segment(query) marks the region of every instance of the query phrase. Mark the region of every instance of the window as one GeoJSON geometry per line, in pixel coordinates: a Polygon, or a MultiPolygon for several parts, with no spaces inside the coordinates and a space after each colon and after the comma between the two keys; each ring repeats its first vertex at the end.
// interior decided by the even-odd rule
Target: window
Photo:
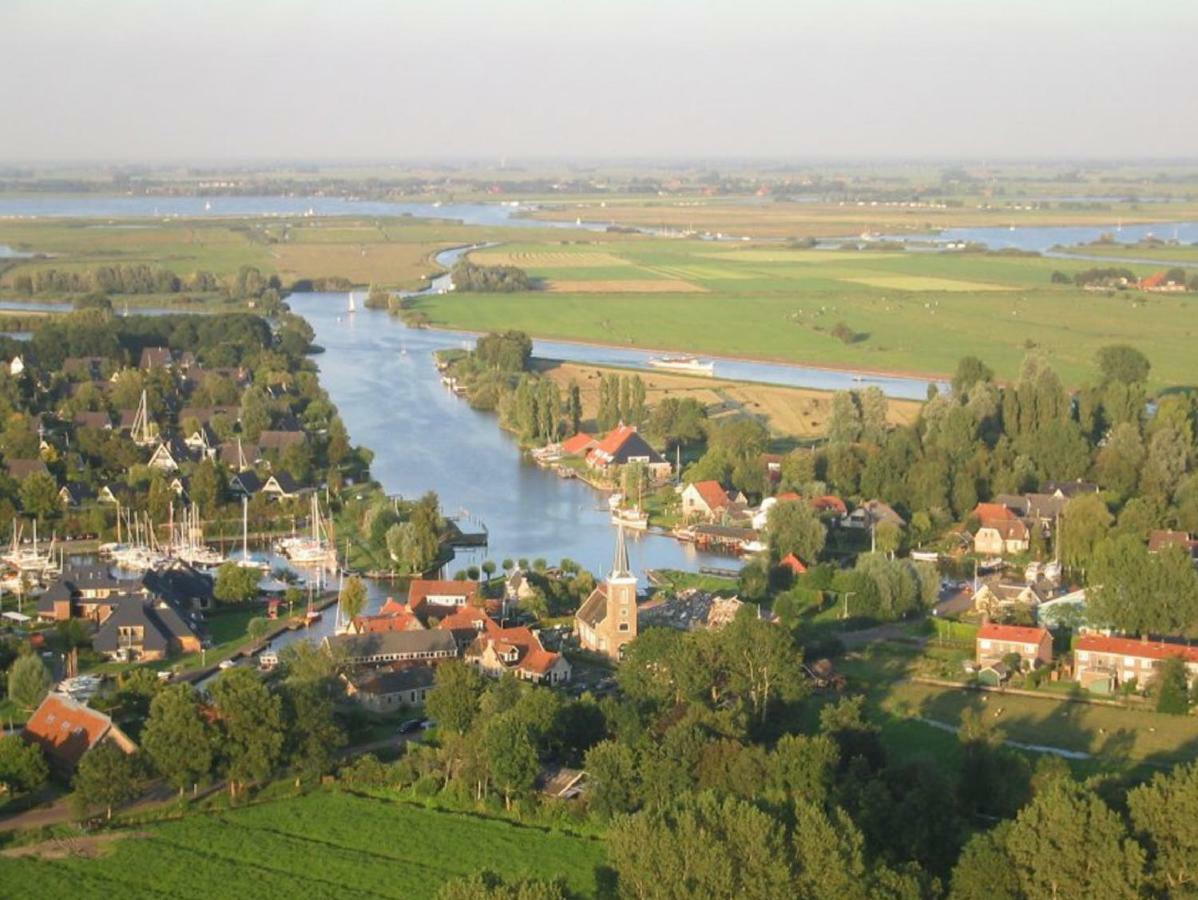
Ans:
{"type": "Polygon", "coordinates": [[[623,622],[619,624],[618,630],[622,632],[627,632],[630,630],[630,626],[628,622],[623,622]]]}
{"type": "Polygon", "coordinates": [[[980,642],[983,649],[991,649],[991,640],[983,640],[980,642]]]}

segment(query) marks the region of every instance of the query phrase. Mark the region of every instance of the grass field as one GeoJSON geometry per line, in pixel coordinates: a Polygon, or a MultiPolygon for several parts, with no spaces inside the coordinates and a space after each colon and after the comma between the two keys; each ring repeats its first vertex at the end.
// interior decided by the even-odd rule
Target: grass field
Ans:
{"type": "Polygon", "coordinates": [[[744,198],[686,199],[660,199],[646,200],[604,201],[590,200],[550,207],[534,214],[536,218],[563,221],[582,220],[649,228],[665,228],[758,237],[847,236],[869,231],[892,233],[914,233],[949,227],[1029,225],[1105,225],[1119,219],[1125,224],[1191,220],[1198,217],[1198,205],[1192,202],[1161,204],[1110,203],[1099,209],[1018,209],[1001,201],[984,205],[974,198],[953,209],[867,203],[746,202],[744,198]]]}
{"type": "Polygon", "coordinates": [[[582,897],[595,895],[595,867],[602,862],[602,844],[595,840],[473,815],[430,810],[412,805],[330,792],[320,793],[219,814],[195,814],[177,821],[147,826],[110,845],[97,859],[74,857],[52,860],[0,857],[0,895],[17,897],[111,896],[197,898],[368,897],[429,898],[448,879],[488,868],[508,876],[561,874],[582,897]]]}
{"type": "MultiPolygon", "coordinates": [[[[645,383],[647,403],[651,406],[668,396],[693,398],[707,407],[712,418],[747,414],[759,418],[776,437],[799,439],[813,438],[824,434],[831,404],[831,393],[814,390],[738,382],[699,376],[654,371],[637,373],[645,383]]],[[[592,419],[598,412],[600,374],[628,374],[623,370],[607,369],[589,365],[538,361],[538,369],[558,383],[563,396],[572,380],[579,385],[584,419],[592,419]]],[[[921,404],[911,401],[891,400],[889,406],[889,420],[895,424],[911,424],[918,415],[921,404]]]]}
{"type": "MultiPolygon", "coordinates": [[[[1094,378],[1096,350],[1111,343],[1128,342],[1145,352],[1153,364],[1152,381],[1155,386],[1194,384],[1191,354],[1198,294],[1164,295],[1129,291],[1103,295],[1049,282],[1053,271],[1072,273],[1096,265],[1088,261],[962,253],[949,254],[767,249],[693,241],[641,238],[553,247],[552,266],[526,268],[535,278],[611,280],[607,293],[541,291],[515,294],[449,294],[422,298],[418,304],[436,325],[477,330],[517,328],[538,336],[885,371],[950,375],[962,355],[975,354],[991,365],[1001,378],[1013,379],[1030,348],[1042,352],[1071,386],[1094,378]],[[659,289],[672,280],[685,280],[706,292],[675,292],[659,289]],[[621,259],[623,264],[591,268],[596,252],[621,259]],[[855,337],[847,342],[832,332],[842,322],[855,337]],[[589,266],[571,268],[563,260],[574,253],[589,266]],[[661,281],[652,291],[635,289],[636,282],[661,281]]],[[[547,244],[511,243],[487,258],[535,259],[547,244]]],[[[1154,271],[1154,265],[1128,264],[1141,275],[1154,271]]]]}

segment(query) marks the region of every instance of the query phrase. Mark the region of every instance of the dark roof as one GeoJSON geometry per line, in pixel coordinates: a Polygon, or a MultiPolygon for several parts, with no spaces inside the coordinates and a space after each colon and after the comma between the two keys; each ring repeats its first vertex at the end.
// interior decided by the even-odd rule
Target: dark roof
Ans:
{"type": "Polygon", "coordinates": [[[395,670],[391,670],[374,673],[357,683],[358,692],[382,695],[431,687],[435,681],[435,668],[431,666],[418,666],[395,670]]]}
{"type": "Polygon", "coordinates": [[[217,415],[221,415],[237,419],[239,415],[239,407],[231,406],[221,406],[201,407],[187,406],[180,409],[177,417],[180,424],[191,418],[198,420],[201,424],[206,425],[217,415]]]}
{"type": "Polygon", "coordinates": [[[234,473],[230,479],[230,486],[235,490],[241,491],[248,495],[252,495],[258,493],[261,489],[263,485],[262,479],[252,470],[246,470],[246,471],[234,473]]]}
{"type": "Polygon", "coordinates": [[[1097,493],[1099,489],[1097,484],[1078,480],[1072,481],[1046,481],[1042,487],[1043,492],[1048,494],[1059,493],[1068,498],[1087,493],[1097,493]]]}
{"type": "Polygon", "coordinates": [[[166,367],[172,364],[173,358],[172,351],[166,347],[145,347],[141,352],[139,367],[144,370],[159,367],[166,367]]]}
{"type": "Polygon", "coordinates": [[[268,481],[273,480],[281,491],[288,495],[299,493],[303,487],[286,471],[280,471],[272,474],[268,481]]]}
{"type": "Polygon", "coordinates": [[[75,414],[73,421],[75,425],[79,427],[99,429],[107,429],[111,427],[111,419],[109,413],[105,411],[82,411],[75,414]]]}
{"type": "Polygon", "coordinates": [[[159,570],[149,570],[142,576],[141,583],[144,589],[155,596],[179,606],[198,605],[206,605],[212,600],[214,584],[213,577],[185,563],[176,563],[169,567],[159,570]]]}
{"type": "Polygon", "coordinates": [[[100,652],[116,652],[121,647],[119,629],[123,626],[141,626],[144,630],[142,646],[147,649],[165,653],[169,651],[172,639],[180,640],[195,637],[195,633],[169,603],[151,600],[137,596],[120,597],[115,609],[100,627],[93,639],[93,647],[100,652]]]}
{"type": "Polygon", "coordinates": [[[62,486],[59,492],[60,499],[63,499],[73,505],[78,505],[95,497],[95,493],[89,485],[77,482],[70,482],[62,486]],[[66,492],[66,498],[63,497],[63,492],[66,492]]]}
{"type": "Polygon", "coordinates": [[[352,659],[367,659],[378,656],[432,652],[449,652],[456,655],[458,647],[452,632],[439,630],[421,630],[417,631],[401,631],[373,632],[362,634],[341,634],[326,638],[327,645],[338,653],[352,659]]]}

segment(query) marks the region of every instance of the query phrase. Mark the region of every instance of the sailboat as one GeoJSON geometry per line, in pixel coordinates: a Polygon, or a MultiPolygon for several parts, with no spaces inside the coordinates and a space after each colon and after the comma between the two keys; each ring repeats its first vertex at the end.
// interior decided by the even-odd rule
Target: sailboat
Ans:
{"type": "Polygon", "coordinates": [[[240,558],[236,560],[237,565],[246,568],[253,568],[261,570],[265,570],[269,568],[267,564],[255,559],[251,558],[248,547],[248,497],[243,497],[243,543],[242,554],[240,558]]]}
{"type": "Polygon", "coordinates": [[[11,551],[3,557],[3,561],[23,573],[29,573],[37,575],[51,572],[55,569],[54,556],[54,547],[53,540],[49,552],[40,552],[38,548],[37,527],[36,518],[33,522],[33,540],[31,549],[20,546],[19,539],[24,526],[18,526],[16,519],[13,520],[13,539],[11,551]]]}
{"type": "Polygon", "coordinates": [[[171,507],[171,521],[170,525],[171,541],[167,551],[176,558],[195,566],[217,566],[225,562],[225,557],[219,552],[205,543],[197,505],[193,503],[190,508],[184,507],[182,521],[176,531],[173,519],[173,503],[171,507]]]}
{"type": "Polygon", "coordinates": [[[314,493],[311,498],[311,535],[287,537],[277,543],[277,547],[291,562],[301,565],[334,565],[336,561],[336,549],[329,535],[329,525],[321,514],[318,496],[314,493]]]}
{"type": "Polygon", "coordinates": [[[350,291],[348,295],[348,303],[347,314],[353,314],[357,311],[354,291],[350,291]]]}
{"type": "Polygon", "coordinates": [[[134,442],[140,446],[150,446],[156,442],[156,429],[152,427],[148,414],[147,393],[143,388],[140,401],[131,429],[131,436],[134,442]]]}

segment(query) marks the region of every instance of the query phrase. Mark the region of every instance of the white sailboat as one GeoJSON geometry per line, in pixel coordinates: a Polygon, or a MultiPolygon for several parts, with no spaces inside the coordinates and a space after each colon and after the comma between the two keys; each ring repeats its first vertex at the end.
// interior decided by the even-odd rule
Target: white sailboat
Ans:
{"type": "Polygon", "coordinates": [[[248,497],[243,497],[243,545],[242,554],[240,558],[236,560],[237,565],[246,568],[253,568],[261,570],[266,570],[270,567],[265,563],[254,559],[250,556],[248,546],[248,497]]]}
{"type": "Polygon", "coordinates": [[[331,538],[329,525],[321,514],[318,497],[314,493],[311,498],[311,535],[298,535],[282,539],[276,546],[291,562],[301,565],[336,565],[336,548],[331,538]]]}
{"type": "Polygon", "coordinates": [[[348,301],[347,314],[355,314],[357,310],[354,291],[350,291],[348,295],[348,301]]]}
{"type": "Polygon", "coordinates": [[[131,436],[134,442],[140,446],[149,446],[154,444],[157,438],[156,429],[149,420],[147,398],[147,393],[144,389],[141,394],[140,402],[131,429],[131,436]]]}

